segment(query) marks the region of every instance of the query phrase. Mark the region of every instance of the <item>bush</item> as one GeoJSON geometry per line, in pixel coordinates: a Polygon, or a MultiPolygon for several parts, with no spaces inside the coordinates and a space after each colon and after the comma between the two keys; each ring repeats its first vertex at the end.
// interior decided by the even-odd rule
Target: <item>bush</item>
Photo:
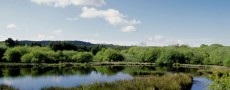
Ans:
{"type": "Polygon", "coordinates": [[[6,48],[0,47],[0,62],[3,57],[6,50],[6,48]]]}
{"type": "Polygon", "coordinates": [[[52,63],[56,62],[56,61],[58,57],[56,53],[52,51],[44,51],[38,50],[35,50],[31,51],[32,52],[26,54],[21,57],[21,62],[28,63],[52,63]]]}
{"type": "Polygon", "coordinates": [[[91,53],[87,52],[80,52],[78,53],[71,58],[76,62],[81,63],[91,62],[93,57],[93,55],[91,53]]]}
{"type": "Polygon", "coordinates": [[[108,49],[103,49],[96,54],[95,59],[97,61],[122,61],[126,58],[116,50],[110,48],[108,49]]]}
{"type": "Polygon", "coordinates": [[[202,61],[206,60],[205,59],[205,54],[202,54],[204,53],[197,51],[199,50],[192,49],[190,50],[185,50],[185,52],[183,52],[184,57],[185,61],[184,63],[193,64],[202,64],[202,61]]]}
{"type": "Polygon", "coordinates": [[[4,54],[3,59],[5,59],[9,62],[20,62],[20,60],[21,56],[22,56],[27,53],[28,53],[29,50],[25,47],[13,47],[15,48],[11,48],[7,49],[5,53],[4,54]]]}
{"type": "Polygon", "coordinates": [[[71,50],[72,51],[62,51],[63,56],[62,59],[63,57],[63,62],[72,62],[75,61],[71,58],[79,52],[75,51],[71,50]]]}
{"type": "Polygon", "coordinates": [[[157,60],[156,62],[157,64],[161,64],[166,65],[167,64],[172,65],[174,63],[181,63],[186,62],[184,60],[184,56],[179,52],[176,50],[172,48],[168,48],[166,49],[163,51],[162,51],[160,56],[157,60]]]}
{"type": "Polygon", "coordinates": [[[125,59],[123,55],[117,53],[113,53],[115,54],[111,54],[109,57],[109,60],[112,61],[123,61],[125,59]]]}
{"type": "Polygon", "coordinates": [[[221,76],[220,76],[217,74],[213,75],[212,75],[208,78],[211,79],[213,82],[209,85],[209,89],[212,90],[229,90],[230,86],[230,78],[229,74],[225,74],[221,76]]]}
{"type": "Polygon", "coordinates": [[[32,53],[28,53],[24,55],[20,58],[21,60],[21,62],[26,63],[31,63],[32,57],[33,59],[33,54],[32,53]]]}

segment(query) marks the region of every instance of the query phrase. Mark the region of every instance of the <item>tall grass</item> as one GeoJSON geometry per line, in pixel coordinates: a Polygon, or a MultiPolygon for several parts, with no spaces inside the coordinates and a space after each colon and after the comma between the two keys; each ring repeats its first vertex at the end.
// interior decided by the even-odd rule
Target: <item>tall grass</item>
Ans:
{"type": "Polygon", "coordinates": [[[0,90],[20,90],[11,86],[1,84],[0,86],[0,90]]]}
{"type": "Polygon", "coordinates": [[[97,83],[90,85],[82,85],[78,87],[70,88],[63,88],[57,87],[43,88],[43,90],[186,90],[191,89],[192,82],[192,78],[191,76],[186,74],[179,73],[177,74],[169,74],[161,76],[150,76],[140,77],[136,77],[132,80],[126,80],[113,82],[97,83]]]}

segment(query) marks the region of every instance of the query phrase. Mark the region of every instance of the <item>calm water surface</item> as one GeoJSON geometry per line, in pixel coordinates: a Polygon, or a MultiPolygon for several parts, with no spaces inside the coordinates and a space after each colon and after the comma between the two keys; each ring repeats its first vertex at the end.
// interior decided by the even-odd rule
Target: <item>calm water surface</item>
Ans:
{"type": "Polygon", "coordinates": [[[54,76],[45,76],[33,77],[29,76],[17,77],[14,78],[10,77],[5,77],[0,79],[0,84],[4,84],[12,86],[20,89],[21,90],[39,90],[44,87],[58,86],[59,87],[69,87],[78,86],[84,84],[90,84],[96,82],[108,82],[120,80],[132,79],[132,76],[128,75],[129,74],[125,74],[121,72],[120,72],[114,75],[109,76],[107,75],[102,74],[98,72],[93,71],[87,75],[78,75],[80,74],[72,75],[54,76]]]}
{"type": "MultiPolygon", "coordinates": [[[[91,84],[97,82],[111,82],[121,80],[129,80],[133,79],[133,76],[138,75],[147,75],[149,74],[145,72],[151,71],[170,72],[170,73],[179,72],[193,73],[197,71],[195,70],[197,69],[174,68],[168,67],[161,67],[133,66],[129,67],[117,66],[106,66],[84,67],[36,67],[32,66],[22,67],[5,67],[1,66],[0,73],[0,85],[6,85],[21,89],[22,90],[39,90],[45,87],[73,87],[87,84],[91,84]]],[[[194,90],[203,90],[212,82],[207,79],[208,78],[202,77],[196,77],[192,80],[194,81],[193,85],[191,89],[194,90]]]]}
{"type": "Polygon", "coordinates": [[[205,77],[197,77],[193,78],[193,81],[192,90],[208,90],[208,87],[210,83],[211,85],[211,81],[205,77]]]}

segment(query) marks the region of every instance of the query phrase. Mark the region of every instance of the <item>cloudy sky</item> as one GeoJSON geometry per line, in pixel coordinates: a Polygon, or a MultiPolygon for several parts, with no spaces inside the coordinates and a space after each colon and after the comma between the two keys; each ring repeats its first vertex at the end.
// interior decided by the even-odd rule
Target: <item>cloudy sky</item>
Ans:
{"type": "Polygon", "coordinates": [[[230,0],[0,0],[0,41],[2,41],[9,37],[20,40],[78,40],[96,43],[103,43],[123,45],[139,45],[158,46],[176,44],[187,44],[191,46],[198,46],[201,44],[208,44],[219,43],[225,45],[230,45],[230,0]]]}

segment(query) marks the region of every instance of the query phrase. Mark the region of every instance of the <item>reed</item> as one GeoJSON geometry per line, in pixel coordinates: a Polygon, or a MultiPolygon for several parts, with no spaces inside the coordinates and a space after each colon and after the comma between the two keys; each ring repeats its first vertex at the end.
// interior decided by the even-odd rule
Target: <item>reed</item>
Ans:
{"type": "Polygon", "coordinates": [[[168,74],[161,76],[150,76],[140,77],[136,77],[132,80],[125,80],[113,82],[97,83],[96,83],[89,85],[82,85],[78,87],[69,88],[53,87],[47,88],[43,88],[43,90],[186,90],[191,89],[192,83],[192,78],[190,75],[179,73],[175,74],[168,74]]]}

